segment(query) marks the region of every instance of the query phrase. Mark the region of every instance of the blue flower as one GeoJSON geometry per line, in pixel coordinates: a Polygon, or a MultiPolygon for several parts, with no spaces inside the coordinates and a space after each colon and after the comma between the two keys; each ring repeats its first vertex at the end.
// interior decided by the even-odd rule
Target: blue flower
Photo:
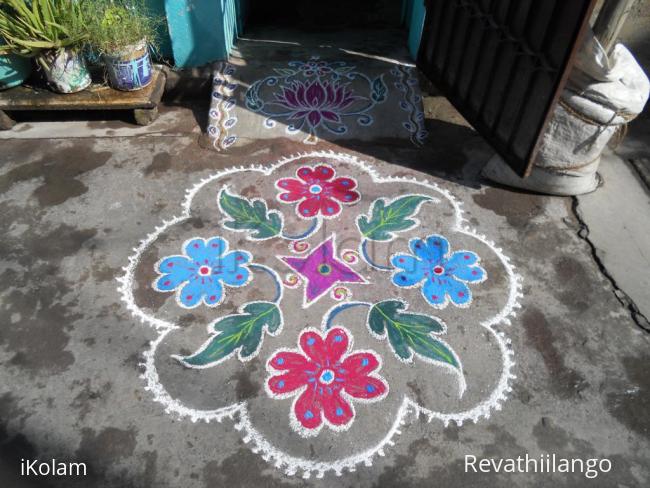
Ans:
{"type": "Polygon", "coordinates": [[[425,299],[435,308],[443,308],[447,306],[449,299],[455,305],[461,307],[468,307],[472,299],[471,292],[466,283],[476,283],[484,281],[487,276],[485,270],[478,265],[480,259],[477,254],[469,251],[457,251],[449,256],[449,243],[444,237],[437,235],[431,235],[426,238],[426,242],[421,239],[412,239],[409,244],[411,250],[415,256],[406,254],[392,256],[391,263],[400,270],[393,274],[392,280],[395,285],[402,287],[410,287],[421,286],[421,291],[425,299]]]}
{"type": "Polygon", "coordinates": [[[202,300],[207,306],[215,307],[223,301],[224,296],[222,283],[232,287],[237,287],[247,284],[251,271],[244,265],[250,261],[251,255],[244,251],[235,251],[227,253],[228,247],[228,242],[220,237],[215,237],[208,240],[198,238],[187,241],[184,245],[184,255],[168,256],[157,263],[156,270],[161,275],[154,283],[154,289],[161,292],[177,291],[177,302],[184,308],[193,308],[199,305],[202,300]]]}

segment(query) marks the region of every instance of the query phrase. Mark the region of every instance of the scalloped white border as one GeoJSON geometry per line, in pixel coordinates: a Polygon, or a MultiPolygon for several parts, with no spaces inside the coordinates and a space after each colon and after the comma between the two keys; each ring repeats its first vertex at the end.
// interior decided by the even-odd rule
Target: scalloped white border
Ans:
{"type": "Polygon", "coordinates": [[[408,415],[413,414],[415,419],[422,413],[430,422],[436,419],[441,420],[446,427],[451,421],[460,426],[466,421],[470,420],[476,423],[480,418],[489,418],[492,409],[500,410],[507,394],[513,390],[508,383],[517,377],[512,373],[514,363],[511,342],[504,333],[496,330],[495,326],[502,324],[511,325],[511,318],[516,316],[515,309],[520,308],[519,299],[523,297],[521,276],[517,274],[509,259],[495,243],[468,226],[463,214],[462,205],[449,191],[441,188],[436,183],[405,177],[382,177],[367,163],[351,155],[329,151],[316,151],[291,155],[269,166],[232,167],[203,179],[187,191],[180,215],[164,221],[135,248],[123,275],[117,279],[120,284],[118,290],[129,311],[142,322],[152,326],[160,335],[150,343],[150,348],[144,352],[143,372],[141,376],[146,382],[145,389],[151,392],[155,401],[165,406],[165,412],[176,415],[181,418],[188,417],[194,422],[215,420],[219,422],[226,418],[237,419],[234,428],[241,432],[244,443],[252,443],[251,450],[279,469],[283,469],[289,475],[294,475],[301,471],[304,478],[309,478],[313,473],[319,478],[331,471],[340,476],[344,470],[353,472],[360,463],[370,467],[375,456],[384,456],[386,447],[394,445],[393,437],[401,433],[401,426],[406,424],[408,415]],[[436,412],[421,406],[407,396],[403,400],[393,424],[384,438],[376,445],[354,455],[328,462],[314,461],[289,455],[272,445],[253,425],[249,416],[246,402],[237,403],[214,410],[201,410],[189,408],[169,394],[161,383],[155,364],[155,355],[158,347],[169,332],[180,328],[173,323],[150,316],[135,304],[133,289],[134,274],[143,253],[167,228],[190,218],[190,208],[194,197],[205,185],[226,175],[247,171],[257,171],[267,176],[283,165],[305,157],[331,158],[356,166],[367,172],[375,183],[405,182],[419,185],[442,194],[454,207],[456,214],[456,222],[453,230],[473,237],[487,245],[500,259],[510,280],[509,296],[505,307],[493,318],[483,321],[480,325],[493,335],[501,351],[503,359],[503,369],[497,386],[486,400],[463,412],[449,413],[436,412]]]}

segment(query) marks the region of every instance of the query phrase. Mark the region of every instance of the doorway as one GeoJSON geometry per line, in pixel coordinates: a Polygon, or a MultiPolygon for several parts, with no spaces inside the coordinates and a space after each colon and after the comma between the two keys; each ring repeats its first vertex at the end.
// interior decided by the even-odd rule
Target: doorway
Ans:
{"type": "Polygon", "coordinates": [[[401,2],[390,0],[330,0],[326,2],[311,0],[269,0],[262,2],[251,2],[247,24],[253,27],[270,26],[315,31],[328,31],[353,28],[357,29],[391,27],[399,27],[402,19],[402,7],[401,2]]]}

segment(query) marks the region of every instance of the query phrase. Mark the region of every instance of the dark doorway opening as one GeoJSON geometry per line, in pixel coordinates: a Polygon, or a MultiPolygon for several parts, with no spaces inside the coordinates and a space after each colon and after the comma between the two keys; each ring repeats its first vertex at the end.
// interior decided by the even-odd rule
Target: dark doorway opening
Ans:
{"type": "Polygon", "coordinates": [[[398,27],[401,23],[402,2],[393,0],[266,0],[257,2],[250,2],[250,9],[247,24],[253,26],[269,26],[317,31],[356,28],[398,27]]]}

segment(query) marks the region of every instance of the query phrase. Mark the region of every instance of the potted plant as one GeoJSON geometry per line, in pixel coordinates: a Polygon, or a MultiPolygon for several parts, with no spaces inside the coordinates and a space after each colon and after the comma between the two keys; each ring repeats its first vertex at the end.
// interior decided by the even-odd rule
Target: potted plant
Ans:
{"type": "Polygon", "coordinates": [[[42,68],[51,87],[56,91],[63,93],[73,93],[83,90],[91,84],[91,78],[81,51],[87,35],[83,16],[82,5],[86,0],[3,0],[0,10],[0,37],[4,38],[8,50],[17,55],[36,58],[38,65],[42,68]]]}
{"type": "Polygon", "coordinates": [[[113,88],[126,91],[132,91],[141,89],[149,85],[153,78],[153,69],[149,47],[156,43],[156,31],[159,20],[149,12],[141,0],[94,0],[85,4],[89,33],[89,44],[95,51],[101,55],[106,65],[109,81],[113,88]]]}
{"type": "Polygon", "coordinates": [[[13,54],[9,48],[0,44],[0,90],[8,89],[20,85],[28,78],[31,73],[32,69],[31,61],[29,59],[13,54]]]}

